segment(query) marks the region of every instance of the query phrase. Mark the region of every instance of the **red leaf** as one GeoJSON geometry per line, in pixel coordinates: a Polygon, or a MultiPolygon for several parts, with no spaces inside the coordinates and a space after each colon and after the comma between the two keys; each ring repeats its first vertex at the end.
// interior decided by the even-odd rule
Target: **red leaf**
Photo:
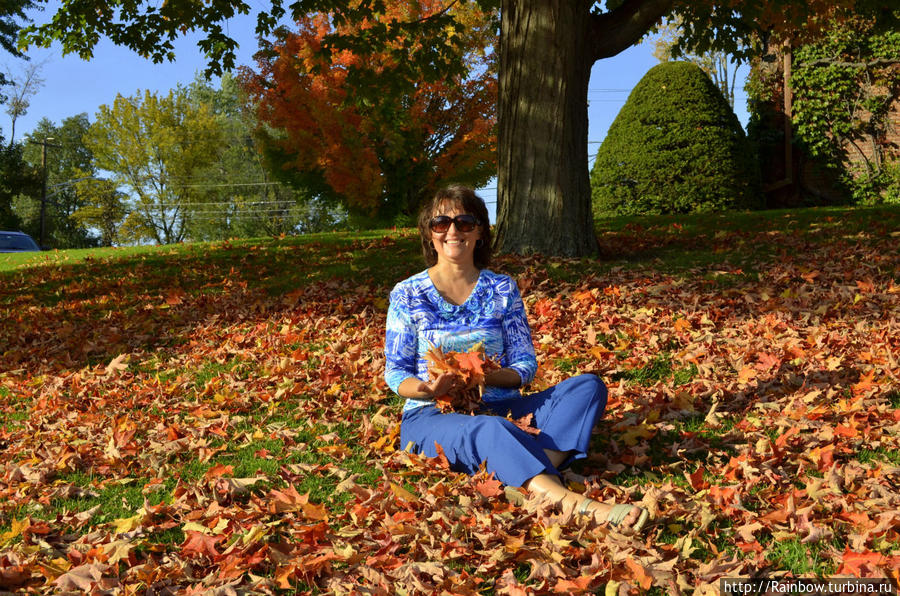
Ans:
{"type": "Polygon", "coordinates": [[[694,473],[686,475],[691,486],[696,492],[707,488],[711,485],[706,481],[704,479],[705,468],[701,466],[694,473]]]}

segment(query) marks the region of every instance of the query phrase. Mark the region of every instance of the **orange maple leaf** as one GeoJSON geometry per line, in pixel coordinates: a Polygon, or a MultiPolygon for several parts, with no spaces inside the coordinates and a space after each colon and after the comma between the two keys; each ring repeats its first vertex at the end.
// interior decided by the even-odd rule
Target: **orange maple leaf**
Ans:
{"type": "Polygon", "coordinates": [[[183,555],[188,556],[193,555],[206,556],[212,559],[218,558],[219,554],[215,547],[224,537],[223,535],[214,536],[210,536],[198,531],[188,530],[186,532],[187,537],[185,541],[181,546],[181,551],[183,555]]]}
{"type": "Polygon", "coordinates": [[[574,594],[582,593],[588,590],[595,576],[585,575],[573,580],[559,579],[553,588],[554,592],[574,594]]]}
{"type": "Polygon", "coordinates": [[[873,388],[873,382],[875,373],[875,369],[871,369],[868,374],[863,375],[858,383],[854,384],[851,388],[855,396],[856,395],[860,395],[873,388]]]}
{"type": "Polygon", "coordinates": [[[652,577],[649,575],[644,567],[631,559],[626,559],[626,565],[630,573],[631,578],[644,590],[649,590],[652,584],[652,577]]]}
{"type": "Polygon", "coordinates": [[[869,577],[872,570],[886,563],[887,559],[883,554],[866,550],[862,552],[856,552],[847,548],[842,556],[842,562],[837,572],[838,575],[845,574],[851,574],[857,577],[869,577]]]}
{"type": "Polygon", "coordinates": [[[482,480],[480,480],[475,483],[475,489],[482,495],[488,498],[495,497],[503,494],[503,490],[501,488],[501,483],[492,476],[482,480]]]}
{"type": "Polygon", "coordinates": [[[460,369],[470,371],[478,375],[483,375],[483,366],[484,362],[480,353],[476,351],[455,354],[453,355],[460,369]]]}
{"type": "Polygon", "coordinates": [[[692,330],[692,324],[686,319],[682,318],[674,321],[673,327],[676,332],[686,332],[692,330]]]}
{"type": "Polygon", "coordinates": [[[205,480],[209,480],[223,476],[229,476],[233,475],[233,465],[224,465],[220,463],[215,465],[208,470],[204,476],[205,480]]]}

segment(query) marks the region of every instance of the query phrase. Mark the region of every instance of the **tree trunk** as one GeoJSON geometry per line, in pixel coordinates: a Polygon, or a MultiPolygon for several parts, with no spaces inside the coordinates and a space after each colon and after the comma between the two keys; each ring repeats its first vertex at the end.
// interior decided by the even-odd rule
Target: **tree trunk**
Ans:
{"type": "Polygon", "coordinates": [[[659,19],[670,11],[673,0],[625,0],[613,11],[592,15],[593,0],[502,0],[500,45],[498,165],[498,198],[495,248],[500,252],[529,253],[564,256],[585,256],[597,253],[591,208],[587,147],[587,93],[591,67],[596,60],[616,55],[638,41],[659,19]]]}
{"type": "Polygon", "coordinates": [[[590,1],[503,0],[501,12],[499,120],[499,157],[497,221],[495,247],[499,252],[528,253],[568,256],[582,256],[597,253],[591,210],[587,145],[587,91],[593,58],[590,51],[590,1]]]}

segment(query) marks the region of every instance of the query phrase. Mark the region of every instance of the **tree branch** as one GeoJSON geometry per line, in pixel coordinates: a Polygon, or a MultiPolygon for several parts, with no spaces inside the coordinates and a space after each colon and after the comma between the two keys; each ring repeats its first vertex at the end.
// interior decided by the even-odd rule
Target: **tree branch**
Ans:
{"type": "Polygon", "coordinates": [[[888,66],[900,64],[900,60],[880,58],[869,61],[863,62],[850,62],[828,59],[820,59],[803,62],[798,62],[798,65],[807,66],[830,66],[859,67],[866,68],[876,66],[888,66]]]}
{"type": "Polygon", "coordinates": [[[591,15],[591,38],[593,43],[591,57],[594,61],[616,55],[635,44],[650,28],[669,12],[673,4],[673,0],[626,0],[621,6],[612,11],[600,14],[591,15]]]}
{"type": "Polygon", "coordinates": [[[413,21],[409,21],[401,23],[403,25],[413,25],[428,21],[443,15],[447,13],[459,0],[452,0],[447,6],[436,12],[421,18],[417,19],[413,21]]]}

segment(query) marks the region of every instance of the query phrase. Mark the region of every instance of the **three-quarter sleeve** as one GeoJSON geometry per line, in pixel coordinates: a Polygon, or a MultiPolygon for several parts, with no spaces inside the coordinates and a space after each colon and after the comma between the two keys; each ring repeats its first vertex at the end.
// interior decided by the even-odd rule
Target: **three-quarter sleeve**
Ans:
{"type": "Polygon", "coordinates": [[[502,320],[506,358],[506,366],[516,371],[522,379],[522,385],[528,384],[535,376],[537,369],[537,362],[529,324],[523,302],[517,286],[511,279],[511,286],[508,296],[508,308],[502,320]]]}
{"type": "Polygon", "coordinates": [[[399,386],[405,379],[416,375],[417,363],[417,347],[418,341],[416,329],[411,319],[407,294],[398,287],[391,292],[386,325],[385,354],[386,361],[384,378],[386,383],[394,392],[399,394],[399,386]]]}

